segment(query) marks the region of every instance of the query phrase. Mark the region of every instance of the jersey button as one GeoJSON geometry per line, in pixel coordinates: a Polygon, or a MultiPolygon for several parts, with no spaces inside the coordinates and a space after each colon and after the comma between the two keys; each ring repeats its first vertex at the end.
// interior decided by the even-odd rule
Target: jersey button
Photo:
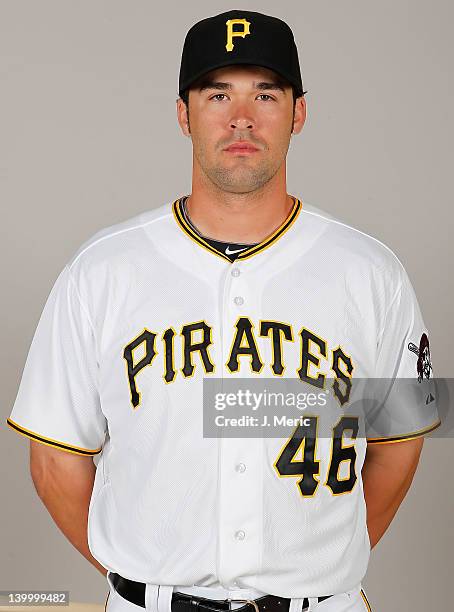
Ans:
{"type": "Polygon", "coordinates": [[[246,468],[246,465],[243,463],[238,463],[235,468],[237,472],[241,473],[245,472],[246,468]]]}
{"type": "Polygon", "coordinates": [[[246,534],[245,533],[243,530],[239,530],[235,532],[235,538],[240,541],[243,540],[244,540],[246,534]]]}
{"type": "Polygon", "coordinates": [[[244,299],[240,296],[238,296],[234,298],[234,300],[235,304],[240,306],[241,305],[244,303],[244,299]]]}
{"type": "Polygon", "coordinates": [[[234,277],[238,277],[240,274],[240,270],[237,268],[233,268],[231,271],[231,275],[234,277]]]}

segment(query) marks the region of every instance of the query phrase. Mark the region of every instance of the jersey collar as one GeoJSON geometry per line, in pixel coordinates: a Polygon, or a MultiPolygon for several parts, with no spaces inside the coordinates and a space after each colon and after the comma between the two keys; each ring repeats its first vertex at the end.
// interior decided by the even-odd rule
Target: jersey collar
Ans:
{"type": "MultiPolygon", "coordinates": [[[[234,261],[247,259],[268,248],[282,236],[291,226],[295,221],[299,214],[302,208],[302,204],[300,200],[294,196],[291,196],[294,203],[291,211],[286,220],[269,236],[261,242],[242,251],[234,261]]],[[[187,234],[195,243],[232,264],[232,260],[229,257],[216,249],[194,231],[184,218],[181,208],[181,203],[185,196],[174,201],[172,205],[173,214],[177,223],[186,235],[187,234]]]]}

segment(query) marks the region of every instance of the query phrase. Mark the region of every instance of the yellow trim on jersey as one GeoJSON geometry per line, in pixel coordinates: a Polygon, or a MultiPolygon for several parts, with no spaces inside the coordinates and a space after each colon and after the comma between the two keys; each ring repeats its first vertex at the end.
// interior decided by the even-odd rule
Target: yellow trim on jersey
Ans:
{"type": "MultiPolygon", "coordinates": [[[[275,230],[270,236],[260,243],[244,250],[234,261],[248,258],[269,247],[289,229],[296,219],[302,208],[302,203],[295,196],[291,196],[294,202],[292,210],[287,218],[280,227],[275,230]]],[[[198,244],[207,250],[224,259],[231,263],[233,262],[228,256],[214,248],[205,240],[195,232],[185,220],[181,210],[181,203],[184,198],[180,198],[173,202],[172,208],[175,219],[182,230],[192,239],[198,244]]]]}
{"type": "Polygon", "coordinates": [[[180,227],[187,235],[201,246],[207,250],[222,258],[231,263],[230,258],[213,247],[196,233],[186,222],[181,211],[181,202],[184,198],[180,198],[173,203],[172,207],[175,218],[177,222],[180,227]]]}
{"type": "Polygon", "coordinates": [[[99,453],[102,449],[102,447],[95,450],[86,449],[51,439],[38,434],[19,425],[10,419],[8,418],[6,422],[9,427],[18,433],[29,438],[46,445],[58,448],[64,451],[86,456],[92,456],[99,453]]]}
{"type": "Polygon", "coordinates": [[[372,612],[372,610],[369,602],[363,589],[362,588],[360,592],[364,602],[368,611],[368,612],[372,612]]]}
{"type": "Polygon", "coordinates": [[[392,443],[409,440],[417,438],[434,430],[441,424],[441,420],[435,421],[435,423],[428,427],[411,433],[393,437],[387,438],[367,438],[367,443],[380,444],[392,443]]]}
{"type": "Polygon", "coordinates": [[[107,606],[110,594],[110,589],[109,591],[106,598],[104,606],[104,612],[107,612],[107,606]]]}
{"type": "Polygon", "coordinates": [[[239,260],[248,258],[267,248],[286,232],[293,224],[300,212],[302,207],[302,203],[295,196],[291,196],[294,201],[294,205],[290,214],[281,226],[274,231],[269,237],[254,247],[245,250],[240,253],[236,259],[239,260]]]}

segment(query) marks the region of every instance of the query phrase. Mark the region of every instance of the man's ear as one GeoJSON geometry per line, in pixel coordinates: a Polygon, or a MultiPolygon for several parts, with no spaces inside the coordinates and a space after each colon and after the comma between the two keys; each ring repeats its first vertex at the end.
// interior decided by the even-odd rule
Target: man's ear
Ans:
{"type": "Polygon", "coordinates": [[[307,117],[307,107],[306,102],[304,96],[299,96],[295,101],[295,106],[294,113],[292,134],[299,134],[303,127],[307,117]]]}
{"type": "Polygon", "coordinates": [[[188,107],[182,98],[178,97],[176,101],[177,107],[177,116],[180,127],[184,135],[190,137],[191,135],[190,131],[189,116],[189,111],[188,107]]]}

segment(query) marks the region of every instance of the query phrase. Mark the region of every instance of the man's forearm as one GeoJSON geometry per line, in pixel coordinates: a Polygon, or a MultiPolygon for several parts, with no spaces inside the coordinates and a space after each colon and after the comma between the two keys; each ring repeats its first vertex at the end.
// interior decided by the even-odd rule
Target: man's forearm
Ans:
{"type": "Polygon", "coordinates": [[[388,528],[410,487],[418,464],[419,454],[417,449],[413,449],[413,455],[409,454],[411,442],[402,442],[408,445],[409,456],[405,467],[396,462],[389,461],[390,457],[385,460],[381,457],[369,455],[364,463],[362,473],[364,493],[367,510],[367,526],[372,549],[376,545],[388,528]]]}
{"type": "Polygon", "coordinates": [[[41,473],[39,478],[33,478],[37,492],[53,519],[59,528],[78,551],[103,574],[106,575],[107,571],[92,555],[89,550],[87,529],[89,504],[92,492],[96,468],[91,458],[87,458],[87,462],[80,466],[82,468],[79,474],[75,473],[75,465],[68,463],[68,470],[60,464],[56,470],[51,464],[41,473]]]}

